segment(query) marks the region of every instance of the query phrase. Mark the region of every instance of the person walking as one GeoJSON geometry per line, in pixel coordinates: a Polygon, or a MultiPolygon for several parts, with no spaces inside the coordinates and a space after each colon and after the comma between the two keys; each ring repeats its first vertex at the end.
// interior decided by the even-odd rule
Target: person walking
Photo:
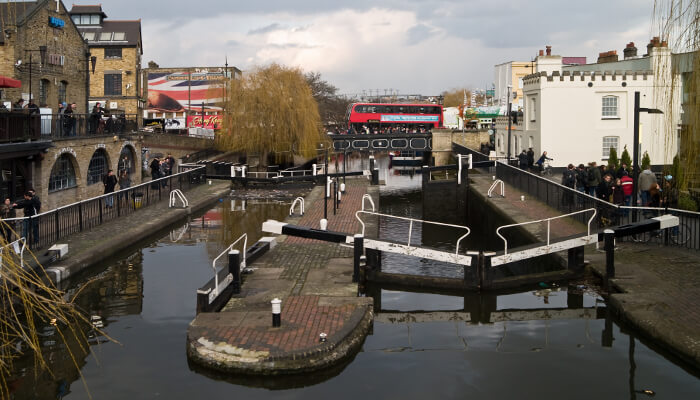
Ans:
{"type": "Polygon", "coordinates": [[[656,175],[652,172],[650,167],[648,167],[639,175],[638,182],[638,187],[641,193],[641,206],[648,206],[651,202],[651,195],[650,190],[653,184],[657,183],[656,175]]]}
{"type": "Polygon", "coordinates": [[[596,162],[589,163],[587,182],[588,180],[589,195],[596,197],[596,191],[598,187],[602,180],[601,172],[597,167],[596,162]]]}
{"type": "Polygon", "coordinates": [[[165,160],[168,164],[168,175],[171,175],[173,172],[175,165],[176,162],[174,158],[171,154],[168,154],[165,160]]]}
{"type": "Polygon", "coordinates": [[[587,183],[587,176],[584,165],[583,164],[579,164],[576,170],[576,189],[577,191],[587,193],[586,189],[587,183]]]}
{"type": "Polygon", "coordinates": [[[630,206],[633,192],[633,179],[629,175],[625,174],[620,179],[621,185],[624,195],[624,203],[626,206],[630,206]]]}
{"type": "MultiPolygon", "coordinates": [[[[123,169],[119,175],[118,181],[120,189],[120,190],[127,189],[131,186],[131,181],[128,170],[124,169],[123,169]]],[[[128,200],[128,192],[123,192],[123,197],[128,200]]]]}
{"type": "Polygon", "coordinates": [[[73,116],[74,110],[71,104],[68,104],[65,108],[63,112],[63,120],[64,134],[67,136],[75,136],[76,132],[75,131],[76,122],[75,124],[75,117],[73,116]]]}
{"type": "MultiPolygon", "coordinates": [[[[115,188],[118,182],[117,177],[113,175],[113,170],[110,169],[107,174],[103,179],[104,189],[105,194],[111,193],[115,191],[115,188]]],[[[106,196],[105,199],[105,204],[106,208],[112,208],[114,201],[114,196],[106,196]]]]}
{"type": "Polygon", "coordinates": [[[519,165],[520,169],[525,170],[529,169],[528,168],[528,156],[526,152],[526,150],[522,150],[522,152],[518,157],[519,161],[519,165]]]}
{"type": "Polygon", "coordinates": [[[93,108],[91,112],[90,117],[89,130],[90,134],[101,134],[104,128],[104,126],[102,121],[102,117],[104,113],[104,109],[101,107],[101,103],[97,102],[93,108]]]}
{"type": "Polygon", "coordinates": [[[13,229],[11,221],[5,221],[8,219],[15,218],[16,213],[12,206],[11,198],[6,198],[2,204],[0,204],[0,233],[5,241],[6,243],[11,241],[12,237],[12,231],[13,229]]]}
{"type": "Polygon", "coordinates": [[[535,154],[531,146],[527,152],[528,166],[529,170],[530,168],[531,170],[534,165],[534,154],[535,154]]]}
{"type": "MultiPolygon", "coordinates": [[[[170,165],[166,158],[160,161],[160,176],[162,177],[166,177],[170,175],[170,165]]],[[[167,179],[163,179],[161,182],[162,187],[166,187],[167,185],[167,179]]]]}
{"type": "Polygon", "coordinates": [[[24,213],[23,226],[23,235],[27,238],[29,243],[35,244],[39,242],[39,235],[38,222],[36,218],[31,218],[36,215],[37,215],[41,206],[40,202],[36,199],[29,190],[24,195],[24,199],[16,203],[11,204],[13,208],[22,208],[24,213]]]}

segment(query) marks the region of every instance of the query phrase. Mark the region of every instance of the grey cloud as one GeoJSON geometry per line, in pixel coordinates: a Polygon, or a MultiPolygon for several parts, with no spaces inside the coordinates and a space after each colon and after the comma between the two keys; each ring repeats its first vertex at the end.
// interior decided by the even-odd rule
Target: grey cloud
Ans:
{"type": "Polygon", "coordinates": [[[407,37],[407,45],[414,45],[419,43],[433,36],[432,29],[424,24],[421,24],[414,26],[408,30],[407,37]]]}
{"type": "Polygon", "coordinates": [[[255,35],[267,33],[281,29],[282,27],[279,23],[274,23],[260,28],[254,29],[248,31],[248,35],[255,35]]]}

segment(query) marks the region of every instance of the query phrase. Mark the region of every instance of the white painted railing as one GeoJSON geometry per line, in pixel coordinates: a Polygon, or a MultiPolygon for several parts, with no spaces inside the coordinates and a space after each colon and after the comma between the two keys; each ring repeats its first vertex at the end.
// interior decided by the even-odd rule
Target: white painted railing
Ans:
{"type": "Polygon", "coordinates": [[[589,212],[593,213],[591,217],[588,221],[587,228],[587,236],[591,236],[591,224],[595,217],[597,213],[596,208],[589,208],[591,209],[582,210],[575,212],[554,217],[534,221],[530,221],[521,223],[511,224],[502,226],[496,229],[496,233],[504,242],[504,255],[507,255],[508,250],[508,246],[507,239],[499,233],[502,229],[514,227],[540,223],[545,222],[547,223],[547,229],[546,242],[548,247],[550,244],[551,221],[575,215],[589,212]]]}
{"type": "Polygon", "coordinates": [[[505,193],[504,184],[503,180],[497,179],[490,187],[487,193],[487,195],[490,199],[492,197],[492,193],[495,189],[496,187],[500,187],[501,195],[501,197],[505,197],[505,193]]]}
{"type": "Polygon", "coordinates": [[[370,204],[372,208],[372,212],[375,212],[375,205],[371,196],[372,195],[366,194],[364,194],[362,198],[362,211],[365,211],[365,200],[369,200],[370,204]]]}
{"type": "Polygon", "coordinates": [[[180,189],[175,189],[170,192],[169,203],[169,208],[175,207],[176,204],[178,199],[183,203],[183,208],[185,208],[189,207],[189,203],[187,199],[183,193],[180,189]]]}
{"type": "Polygon", "coordinates": [[[215,285],[214,290],[214,297],[218,296],[219,292],[219,288],[218,275],[216,267],[216,262],[223,256],[233,249],[234,246],[243,240],[243,248],[241,252],[241,259],[242,261],[239,267],[241,269],[245,268],[246,262],[247,236],[248,235],[244,233],[235,241],[223,251],[214,259],[212,263],[212,267],[214,274],[215,285]]]}
{"type": "Polygon", "coordinates": [[[455,254],[459,254],[459,248],[460,242],[470,234],[470,229],[466,226],[442,223],[438,222],[421,220],[405,217],[396,216],[361,210],[356,212],[356,219],[360,222],[362,229],[362,235],[365,236],[365,224],[360,217],[360,214],[375,215],[373,216],[391,218],[409,221],[409,228],[407,246],[410,247],[416,247],[411,245],[411,240],[413,224],[415,222],[430,224],[435,225],[464,229],[468,231],[457,240],[455,254]]]}
{"type": "Polygon", "coordinates": [[[302,197],[297,197],[292,204],[290,208],[289,213],[290,216],[294,215],[294,209],[297,203],[298,204],[299,204],[300,211],[300,215],[304,216],[304,198],[302,197]]]}
{"type": "Polygon", "coordinates": [[[0,248],[0,275],[3,266],[4,250],[7,248],[11,248],[14,252],[20,256],[20,266],[23,266],[23,254],[26,248],[26,237],[22,237],[1,247],[0,248]]]}

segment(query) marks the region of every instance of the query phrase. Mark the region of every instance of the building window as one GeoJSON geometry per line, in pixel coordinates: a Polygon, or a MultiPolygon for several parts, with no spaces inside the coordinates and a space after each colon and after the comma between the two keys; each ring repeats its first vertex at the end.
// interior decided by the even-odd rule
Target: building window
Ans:
{"type": "Polygon", "coordinates": [[[528,115],[529,113],[529,119],[531,122],[535,122],[536,120],[537,99],[537,98],[533,96],[531,97],[530,98],[528,115]]]}
{"type": "Polygon", "coordinates": [[[70,156],[67,154],[63,154],[56,161],[51,171],[48,190],[51,192],[77,187],[75,171],[70,156]]]}
{"type": "Polygon", "coordinates": [[[80,25],[80,15],[73,15],[72,18],[73,22],[77,25],[80,25]]]}
{"type": "Polygon", "coordinates": [[[48,90],[50,83],[49,81],[45,79],[41,79],[39,82],[39,106],[46,106],[48,103],[47,98],[48,100],[48,90]]]}
{"type": "Polygon", "coordinates": [[[120,47],[109,47],[104,49],[104,56],[106,59],[109,58],[122,58],[122,48],[120,47]]]}
{"type": "Polygon", "coordinates": [[[104,74],[104,95],[122,95],[122,78],[121,74],[104,74]]]}
{"type": "Polygon", "coordinates": [[[602,118],[618,118],[618,96],[606,96],[602,98],[602,118]]]}
{"type": "Polygon", "coordinates": [[[83,35],[84,39],[88,40],[89,41],[94,41],[96,36],[96,33],[94,32],[84,32],[83,35]]]}
{"type": "Polygon", "coordinates": [[[98,14],[92,14],[94,15],[90,15],[90,21],[92,25],[99,25],[100,23],[100,15],[98,14]]]}
{"type": "Polygon", "coordinates": [[[61,103],[66,102],[66,97],[67,87],[68,83],[65,81],[61,81],[60,83],[59,81],[58,92],[58,102],[61,103]]]}
{"type": "Polygon", "coordinates": [[[101,34],[100,32],[99,40],[102,41],[111,41],[112,33],[113,32],[102,32],[101,34]]]}
{"type": "Polygon", "coordinates": [[[610,149],[614,147],[616,151],[619,155],[619,137],[615,136],[605,136],[607,137],[603,137],[603,150],[602,148],[603,158],[605,159],[609,158],[610,154],[610,149]]]}
{"type": "Polygon", "coordinates": [[[108,170],[107,165],[107,157],[105,152],[103,149],[99,149],[94,152],[89,164],[87,176],[87,184],[90,185],[102,182],[103,178],[106,174],[108,170]]]}
{"type": "Polygon", "coordinates": [[[125,33],[123,32],[115,32],[113,36],[113,41],[124,41],[125,39],[125,33]]]}
{"type": "Polygon", "coordinates": [[[80,25],[89,25],[90,23],[90,15],[84,14],[82,15],[80,15],[80,25]]]}

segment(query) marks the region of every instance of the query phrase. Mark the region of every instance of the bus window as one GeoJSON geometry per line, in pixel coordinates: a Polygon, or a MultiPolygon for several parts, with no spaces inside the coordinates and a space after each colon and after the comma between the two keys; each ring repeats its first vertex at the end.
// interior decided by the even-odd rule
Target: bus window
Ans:
{"type": "Polygon", "coordinates": [[[419,107],[419,112],[420,114],[424,114],[426,110],[426,107],[419,107]]]}
{"type": "Polygon", "coordinates": [[[405,107],[402,106],[398,106],[398,113],[404,113],[405,111],[405,107]]]}
{"type": "Polygon", "coordinates": [[[362,105],[358,105],[356,106],[355,107],[355,112],[358,113],[364,113],[364,106],[362,105]]]}

